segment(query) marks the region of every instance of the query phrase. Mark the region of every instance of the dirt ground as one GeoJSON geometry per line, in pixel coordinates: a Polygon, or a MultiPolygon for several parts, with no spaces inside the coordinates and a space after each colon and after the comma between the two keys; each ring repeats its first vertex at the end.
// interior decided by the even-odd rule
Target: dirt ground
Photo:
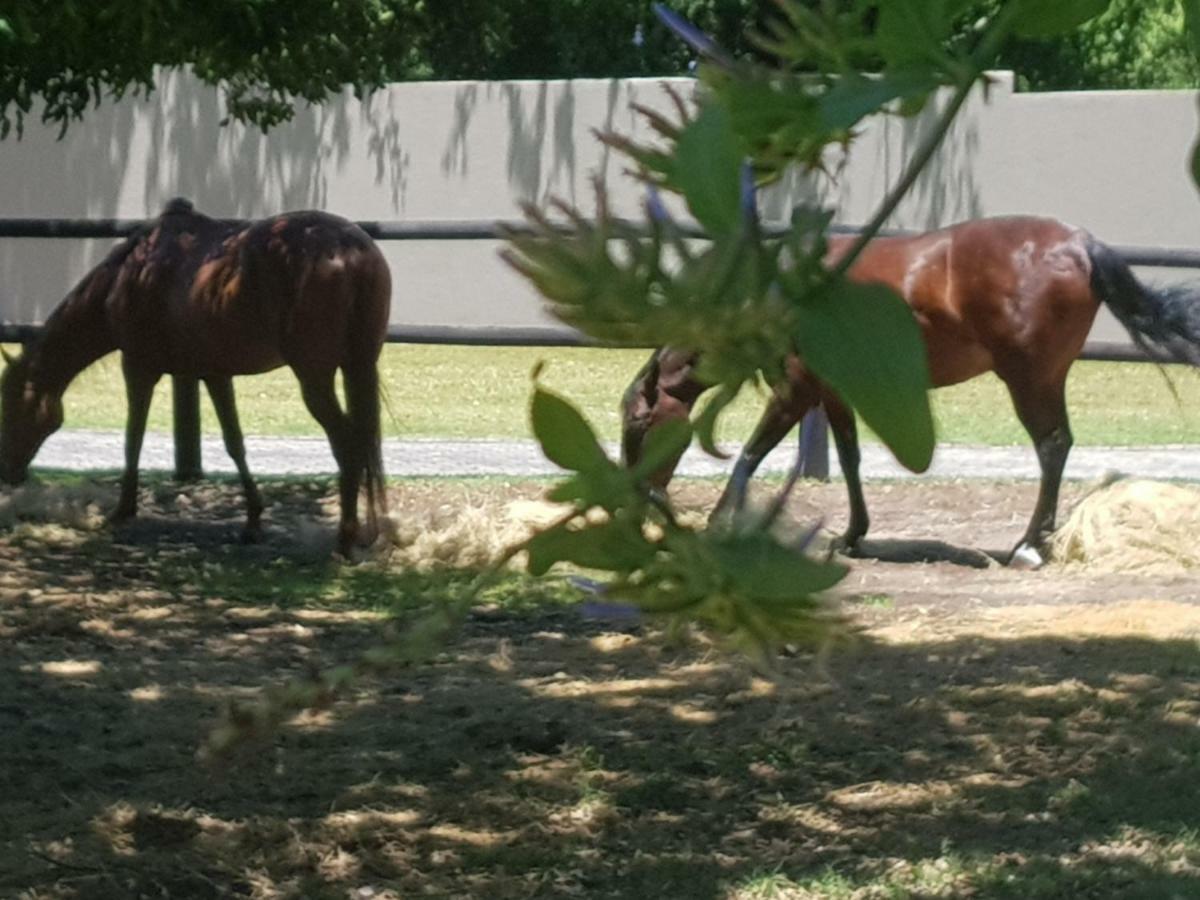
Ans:
{"type": "MultiPolygon", "coordinates": [[[[332,565],[332,486],[326,482],[268,482],[268,540],[252,547],[237,543],[242,507],[232,484],[147,488],[142,520],[113,532],[100,525],[96,509],[116,495],[112,483],[61,483],[0,513],[0,777],[0,897],[52,898],[749,897],[1200,897],[1200,811],[1194,779],[1200,759],[1200,574],[1167,571],[1134,575],[1055,567],[1018,572],[992,562],[1019,538],[1036,489],[1033,484],[868,484],[873,538],[837,593],[860,631],[827,650],[788,655],[772,681],[698,636],[670,644],[649,624],[603,625],[561,602],[570,587],[512,580],[503,599],[481,603],[457,638],[430,662],[361,681],[326,708],[295,717],[272,739],[217,762],[198,762],[197,750],[229,704],[317,668],[349,663],[380,642],[387,610],[459,588],[451,575],[402,555],[388,567],[332,565]]],[[[398,482],[394,510],[411,535],[463,521],[497,521],[509,500],[538,496],[538,484],[398,482]]],[[[792,515],[840,525],[845,504],[841,485],[802,487],[792,515]]],[[[677,489],[680,507],[703,509],[715,499],[716,485],[693,481],[677,489]]],[[[1084,491],[1068,485],[1064,508],[1084,491]]]]}

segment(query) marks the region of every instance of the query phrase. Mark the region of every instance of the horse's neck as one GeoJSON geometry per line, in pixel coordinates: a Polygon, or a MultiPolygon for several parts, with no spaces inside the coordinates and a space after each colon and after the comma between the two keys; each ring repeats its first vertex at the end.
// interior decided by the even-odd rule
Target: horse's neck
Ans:
{"type": "Polygon", "coordinates": [[[59,396],[75,377],[89,365],[116,348],[116,341],[105,313],[105,304],[115,272],[103,271],[110,261],[106,260],[81,281],[48,317],[37,345],[34,377],[40,387],[59,396]]]}

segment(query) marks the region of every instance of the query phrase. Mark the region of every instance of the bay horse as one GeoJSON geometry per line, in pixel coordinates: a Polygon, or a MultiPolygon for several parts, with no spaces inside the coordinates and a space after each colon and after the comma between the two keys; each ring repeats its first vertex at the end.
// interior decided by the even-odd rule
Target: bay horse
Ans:
{"type": "Polygon", "coordinates": [[[323,427],[339,469],[340,520],[336,547],[347,557],[359,537],[358,494],[365,485],[369,529],[377,531],[386,508],[380,441],[380,395],[377,361],[386,332],[391,299],[390,272],[382,253],[367,234],[347,220],[319,211],[299,211],[251,222],[219,221],[196,212],[190,202],[177,197],[154,219],[122,241],[66,295],[48,317],[39,334],[16,358],[9,357],[0,382],[0,479],[12,485],[22,482],[39,447],[63,422],[62,394],[73,379],[92,362],[119,349],[128,403],[124,468],[118,503],[110,518],[117,522],[136,516],[139,460],[153,389],[163,375],[195,376],[204,381],[217,414],[227,451],[236,465],[248,508],[244,539],[258,539],[263,502],[249,471],[232,386],[232,376],[261,373],[287,364],[298,378],[306,408],[323,427]],[[344,411],[335,392],[335,376],[340,368],[347,403],[344,411]]]}
{"type": "MultiPolygon", "coordinates": [[[[1028,527],[1010,557],[1010,565],[1032,568],[1042,565],[1045,541],[1054,529],[1061,477],[1072,442],[1065,397],[1068,370],[1081,352],[1100,305],[1106,305],[1141,349],[1162,348],[1174,360],[1200,366],[1200,290],[1188,288],[1153,289],[1140,282],[1117,253],[1085,231],[1050,218],[1016,216],[974,220],[916,236],[881,236],[870,241],[848,271],[850,280],[888,285],[908,303],[922,331],[933,387],[952,385],[992,370],[1006,384],[1018,417],[1034,444],[1041,472],[1040,490],[1028,527]]],[[[716,510],[743,508],[749,479],[763,459],[813,407],[822,406],[827,413],[849,497],[849,524],[838,544],[855,553],[870,524],[859,475],[860,454],[853,410],[794,356],[738,460],[716,510]]],[[[627,465],[637,461],[647,431],[660,422],[687,416],[707,386],[696,375],[697,354],[678,348],[661,348],[640,371],[623,398],[622,452],[627,465]]],[[[846,252],[855,238],[839,234],[829,239],[826,262],[834,262],[846,252]]],[[[664,489],[678,463],[676,458],[652,478],[653,485],[664,489]]]]}

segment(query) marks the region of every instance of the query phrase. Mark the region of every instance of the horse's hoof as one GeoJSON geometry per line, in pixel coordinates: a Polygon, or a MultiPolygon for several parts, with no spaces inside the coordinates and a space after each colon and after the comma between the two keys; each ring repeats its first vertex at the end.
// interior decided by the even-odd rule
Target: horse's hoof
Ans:
{"type": "Polygon", "coordinates": [[[862,556],[861,538],[857,537],[852,538],[844,535],[833,539],[830,543],[829,548],[830,554],[837,554],[851,558],[858,558],[862,556]]]}
{"type": "Polygon", "coordinates": [[[263,539],[263,534],[261,528],[257,526],[253,527],[245,526],[240,533],[240,543],[244,545],[253,545],[261,543],[263,539]]]}
{"type": "Polygon", "coordinates": [[[1028,543],[1023,542],[1013,551],[1008,564],[1010,568],[1021,570],[1035,570],[1041,568],[1045,562],[1044,558],[1040,551],[1028,543]]]}
{"type": "Polygon", "coordinates": [[[106,518],[107,524],[111,527],[118,527],[128,523],[136,518],[136,510],[133,511],[118,509],[109,513],[106,518]]]}

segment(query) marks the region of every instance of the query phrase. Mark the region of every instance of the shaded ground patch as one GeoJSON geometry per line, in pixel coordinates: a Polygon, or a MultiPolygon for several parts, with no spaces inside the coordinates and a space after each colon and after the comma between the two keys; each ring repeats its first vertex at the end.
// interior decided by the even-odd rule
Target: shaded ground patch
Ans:
{"type": "MultiPolygon", "coordinates": [[[[296,718],[276,738],[214,768],[198,766],[194,753],[224,704],[320,666],[344,663],[378,642],[387,615],[425,607],[466,584],[460,574],[329,564],[334,498],[329,483],[270,481],[267,542],[250,548],[237,544],[242,504],[232,484],[147,488],[145,522],[117,532],[27,518],[0,529],[0,697],[0,897],[132,897],[1080,897],[1200,895],[1200,820],[1193,781],[1200,758],[1200,585],[1181,577],[1131,578],[1058,569],[1030,573],[951,562],[856,561],[841,593],[862,632],[820,657],[785,657],[780,679],[770,682],[698,638],[674,646],[638,626],[619,631],[578,617],[562,581],[504,580],[434,662],[364,682],[331,706],[296,718]]],[[[1018,538],[1034,494],[1031,484],[870,485],[874,537],[883,542],[936,540],[957,551],[1002,551],[1018,538]]],[[[471,483],[404,482],[393,488],[397,516],[437,522],[465,504],[498,510],[540,488],[490,480],[471,483]]],[[[840,485],[804,487],[792,513],[806,522],[828,508],[835,527],[844,502],[840,485]]],[[[716,485],[694,481],[677,492],[685,507],[702,508],[715,499],[716,485]]]]}

